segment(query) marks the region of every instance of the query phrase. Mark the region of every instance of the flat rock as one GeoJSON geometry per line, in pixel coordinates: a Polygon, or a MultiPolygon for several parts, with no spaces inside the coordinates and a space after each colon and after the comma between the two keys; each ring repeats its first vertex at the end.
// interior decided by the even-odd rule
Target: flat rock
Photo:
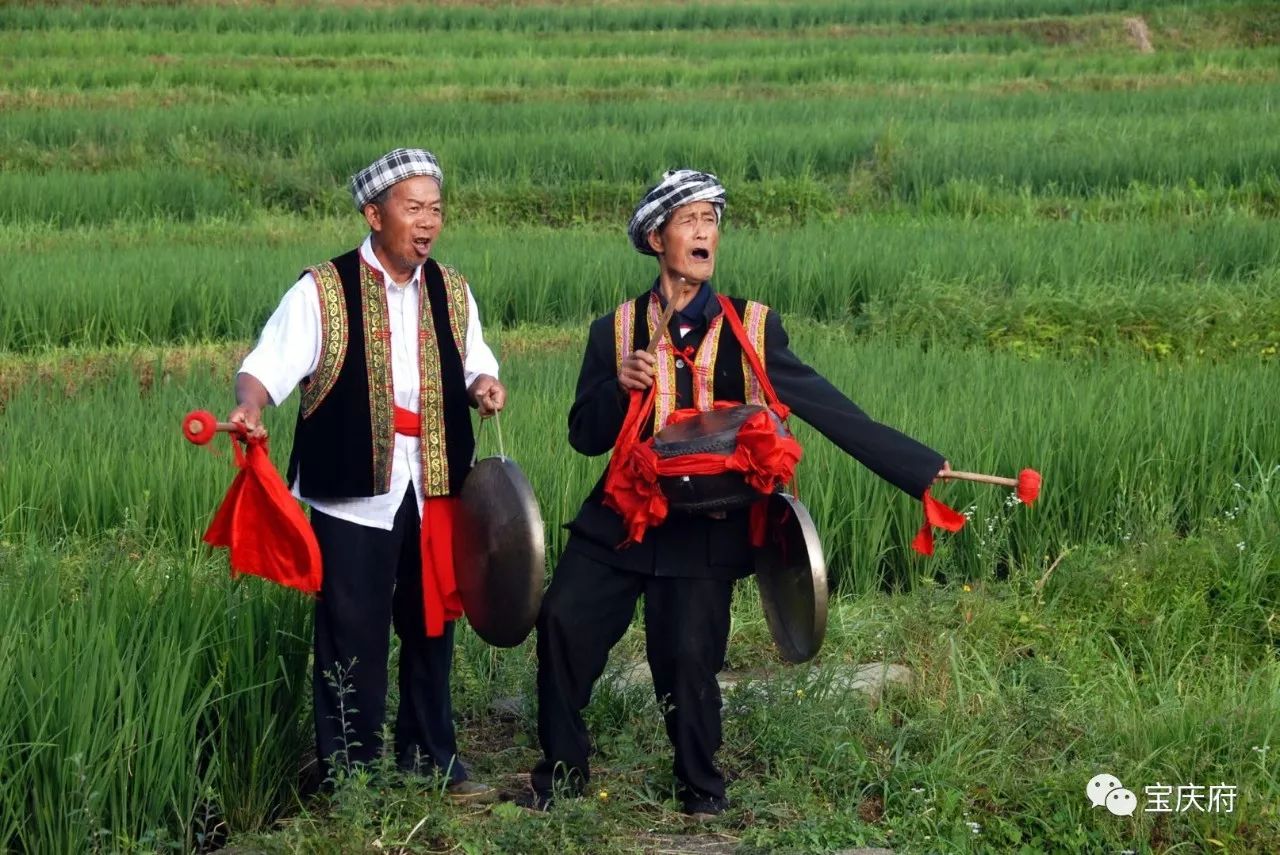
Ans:
{"type": "Polygon", "coordinates": [[[853,666],[839,666],[833,670],[830,680],[831,691],[857,691],[868,695],[877,702],[883,694],[885,687],[891,684],[909,687],[914,681],[914,676],[911,670],[905,666],[893,663],[876,662],[853,666]]]}
{"type": "Polygon", "coordinates": [[[612,679],[617,688],[625,690],[637,687],[646,687],[651,689],[653,681],[651,672],[646,660],[620,661],[617,668],[612,675],[612,679]]]}
{"type": "MultiPolygon", "coordinates": [[[[831,690],[837,692],[859,692],[867,695],[877,703],[888,685],[912,686],[915,674],[907,667],[896,663],[876,662],[856,665],[833,665],[824,667],[822,671],[830,674],[828,679],[831,690]]],[[[618,689],[625,690],[639,687],[652,689],[652,676],[647,662],[642,660],[620,662],[610,677],[618,689]]],[[[754,679],[751,675],[727,671],[716,676],[722,692],[727,692],[744,680],[754,679]]]]}
{"type": "Polygon", "coordinates": [[[722,837],[714,835],[684,835],[680,834],[662,835],[652,834],[643,836],[639,839],[644,851],[648,855],[733,855],[735,848],[734,843],[722,837]]]}
{"type": "MultiPolygon", "coordinates": [[[[653,681],[651,671],[645,659],[628,662],[621,662],[611,677],[617,688],[624,690],[639,687],[652,691],[653,681]]],[[[730,672],[723,672],[716,677],[722,692],[727,691],[735,686],[745,676],[730,672]]]]}
{"type": "Polygon", "coordinates": [[[492,714],[502,720],[518,720],[524,717],[526,700],[522,694],[514,696],[495,698],[489,707],[492,714]]]}

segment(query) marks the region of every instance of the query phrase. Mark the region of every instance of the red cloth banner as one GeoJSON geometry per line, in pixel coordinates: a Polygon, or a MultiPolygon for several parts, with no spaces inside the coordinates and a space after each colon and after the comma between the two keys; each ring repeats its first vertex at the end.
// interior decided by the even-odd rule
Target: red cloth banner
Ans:
{"type": "Polygon", "coordinates": [[[246,574],[258,576],[312,595],[321,589],[322,565],[318,544],[306,516],[271,462],[265,440],[247,439],[247,451],[232,437],[238,473],[202,539],[211,546],[228,548],[232,575],[246,574]]]}

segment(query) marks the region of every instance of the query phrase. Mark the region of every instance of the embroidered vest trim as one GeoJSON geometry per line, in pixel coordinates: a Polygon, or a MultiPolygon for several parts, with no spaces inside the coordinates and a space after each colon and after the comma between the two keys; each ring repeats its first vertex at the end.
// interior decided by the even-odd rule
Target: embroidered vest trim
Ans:
{"type": "MultiPolygon", "coordinates": [[[[762,365],[765,363],[765,324],[768,307],[760,303],[748,301],[744,312],[743,325],[749,340],[762,365]]],[[[768,402],[761,385],[744,352],[742,359],[742,365],[747,399],[744,403],[768,406],[768,402]]]]}
{"type": "Polygon", "coordinates": [[[349,342],[349,323],[341,280],[336,266],[330,261],[306,270],[311,274],[317,286],[321,313],[321,343],[319,360],[316,371],[301,384],[301,405],[303,417],[309,417],[332,389],[343,367],[349,342]]]}
{"type": "MultiPolygon", "coordinates": [[[[715,399],[714,377],[724,319],[722,314],[713,318],[690,366],[693,376],[694,407],[703,411],[712,410],[715,399]]],[[[677,407],[676,352],[669,335],[663,337],[655,354],[658,362],[654,412],[654,432],[661,430],[677,407]]],[[[638,304],[646,298],[642,297],[619,305],[614,314],[615,364],[618,371],[625,356],[642,345],[635,340],[638,331],[635,327],[638,304]]],[[[765,365],[765,321],[769,309],[765,304],[746,300],[744,327],[761,364],[765,365]]],[[[741,360],[747,399],[744,403],[765,404],[765,395],[744,353],[741,360]]],[[[647,297],[646,317],[648,338],[651,342],[661,320],[661,303],[657,295],[651,292],[647,297]]]]}
{"type": "MultiPolygon", "coordinates": [[[[361,257],[359,261],[360,309],[369,400],[369,416],[372,439],[371,469],[375,495],[389,491],[395,442],[394,411],[395,406],[389,319],[386,285],[381,276],[361,257]]],[[[425,494],[432,497],[450,494],[450,468],[448,460],[444,386],[440,353],[427,284],[428,270],[424,267],[419,286],[418,344],[419,402],[421,425],[420,450],[425,494]]],[[[350,341],[350,324],[340,275],[332,261],[308,269],[317,283],[321,310],[321,352],[316,372],[302,384],[302,419],[311,417],[333,389],[345,363],[350,341]]],[[[450,331],[464,364],[469,320],[468,283],[454,268],[438,264],[444,282],[450,331]]]]}
{"type": "MultiPolygon", "coordinates": [[[[447,437],[441,360],[428,298],[425,269],[420,297],[419,338],[420,417],[421,421],[420,447],[425,494],[429,496],[449,495],[450,473],[447,452],[447,437]]],[[[456,347],[465,365],[467,329],[469,321],[468,288],[466,280],[452,267],[439,265],[445,287],[450,325],[456,347]]]]}
{"type": "Polygon", "coordinates": [[[395,439],[394,422],[394,393],[390,344],[389,311],[385,284],[382,277],[360,257],[360,286],[365,352],[365,364],[368,380],[370,419],[373,446],[372,463],[373,482],[380,493],[389,491],[395,439]]]}

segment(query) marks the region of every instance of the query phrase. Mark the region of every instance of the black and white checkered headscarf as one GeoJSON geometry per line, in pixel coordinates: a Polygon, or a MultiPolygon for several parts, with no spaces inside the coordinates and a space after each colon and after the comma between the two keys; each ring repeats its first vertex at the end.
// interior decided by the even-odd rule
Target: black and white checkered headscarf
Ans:
{"type": "Polygon", "coordinates": [[[656,255],[650,246],[647,237],[649,233],[659,228],[676,208],[695,202],[708,201],[714,206],[718,221],[721,216],[725,205],[725,190],[715,175],[688,169],[667,171],[661,181],[647,192],[635,211],[628,226],[628,235],[634,247],[643,254],[656,255]]]}
{"type": "Polygon", "coordinates": [[[430,152],[423,149],[400,148],[389,152],[352,177],[350,187],[357,209],[360,210],[384,190],[408,178],[425,175],[435,178],[443,187],[443,173],[435,156],[430,152]]]}

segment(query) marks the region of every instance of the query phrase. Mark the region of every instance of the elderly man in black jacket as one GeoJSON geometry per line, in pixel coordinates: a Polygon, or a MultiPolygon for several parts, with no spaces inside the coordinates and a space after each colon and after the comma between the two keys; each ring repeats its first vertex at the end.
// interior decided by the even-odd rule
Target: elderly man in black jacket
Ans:
{"type": "MultiPolygon", "coordinates": [[[[721,813],[727,806],[724,777],[713,760],[721,742],[721,697],[716,677],[726,654],[733,583],[753,570],[747,511],[713,515],[673,514],[638,542],[620,550],[629,533],[622,517],[607,505],[602,477],[568,528],[572,532],[557,566],[538,621],[538,726],[544,757],[533,772],[525,806],[546,809],[555,791],[579,793],[588,779],[589,738],[581,714],[615,644],[628,628],[638,599],[643,595],[647,656],[675,755],[674,772],[684,812],[702,819],[721,813]]],[[[725,313],[711,286],[725,192],[714,175],[688,170],[671,171],[645,195],[631,220],[628,233],[637,251],[656,257],[660,273],[653,287],[592,323],[569,420],[569,442],[580,453],[595,456],[613,449],[627,412],[629,392],[658,386],[652,432],[678,408],[710,409],[715,401],[764,402],[743,354],[744,343],[723,322],[725,313]],[[675,300],[668,331],[652,355],[646,349],[669,302],[675,300]]],[[[941,454],[870,418],[834,386],[791,352],[781,318],[760,303],[733,299],[745,332],[779,398],[790,410],[885,480],[918,499],[947,465],[941,454]]]]}

